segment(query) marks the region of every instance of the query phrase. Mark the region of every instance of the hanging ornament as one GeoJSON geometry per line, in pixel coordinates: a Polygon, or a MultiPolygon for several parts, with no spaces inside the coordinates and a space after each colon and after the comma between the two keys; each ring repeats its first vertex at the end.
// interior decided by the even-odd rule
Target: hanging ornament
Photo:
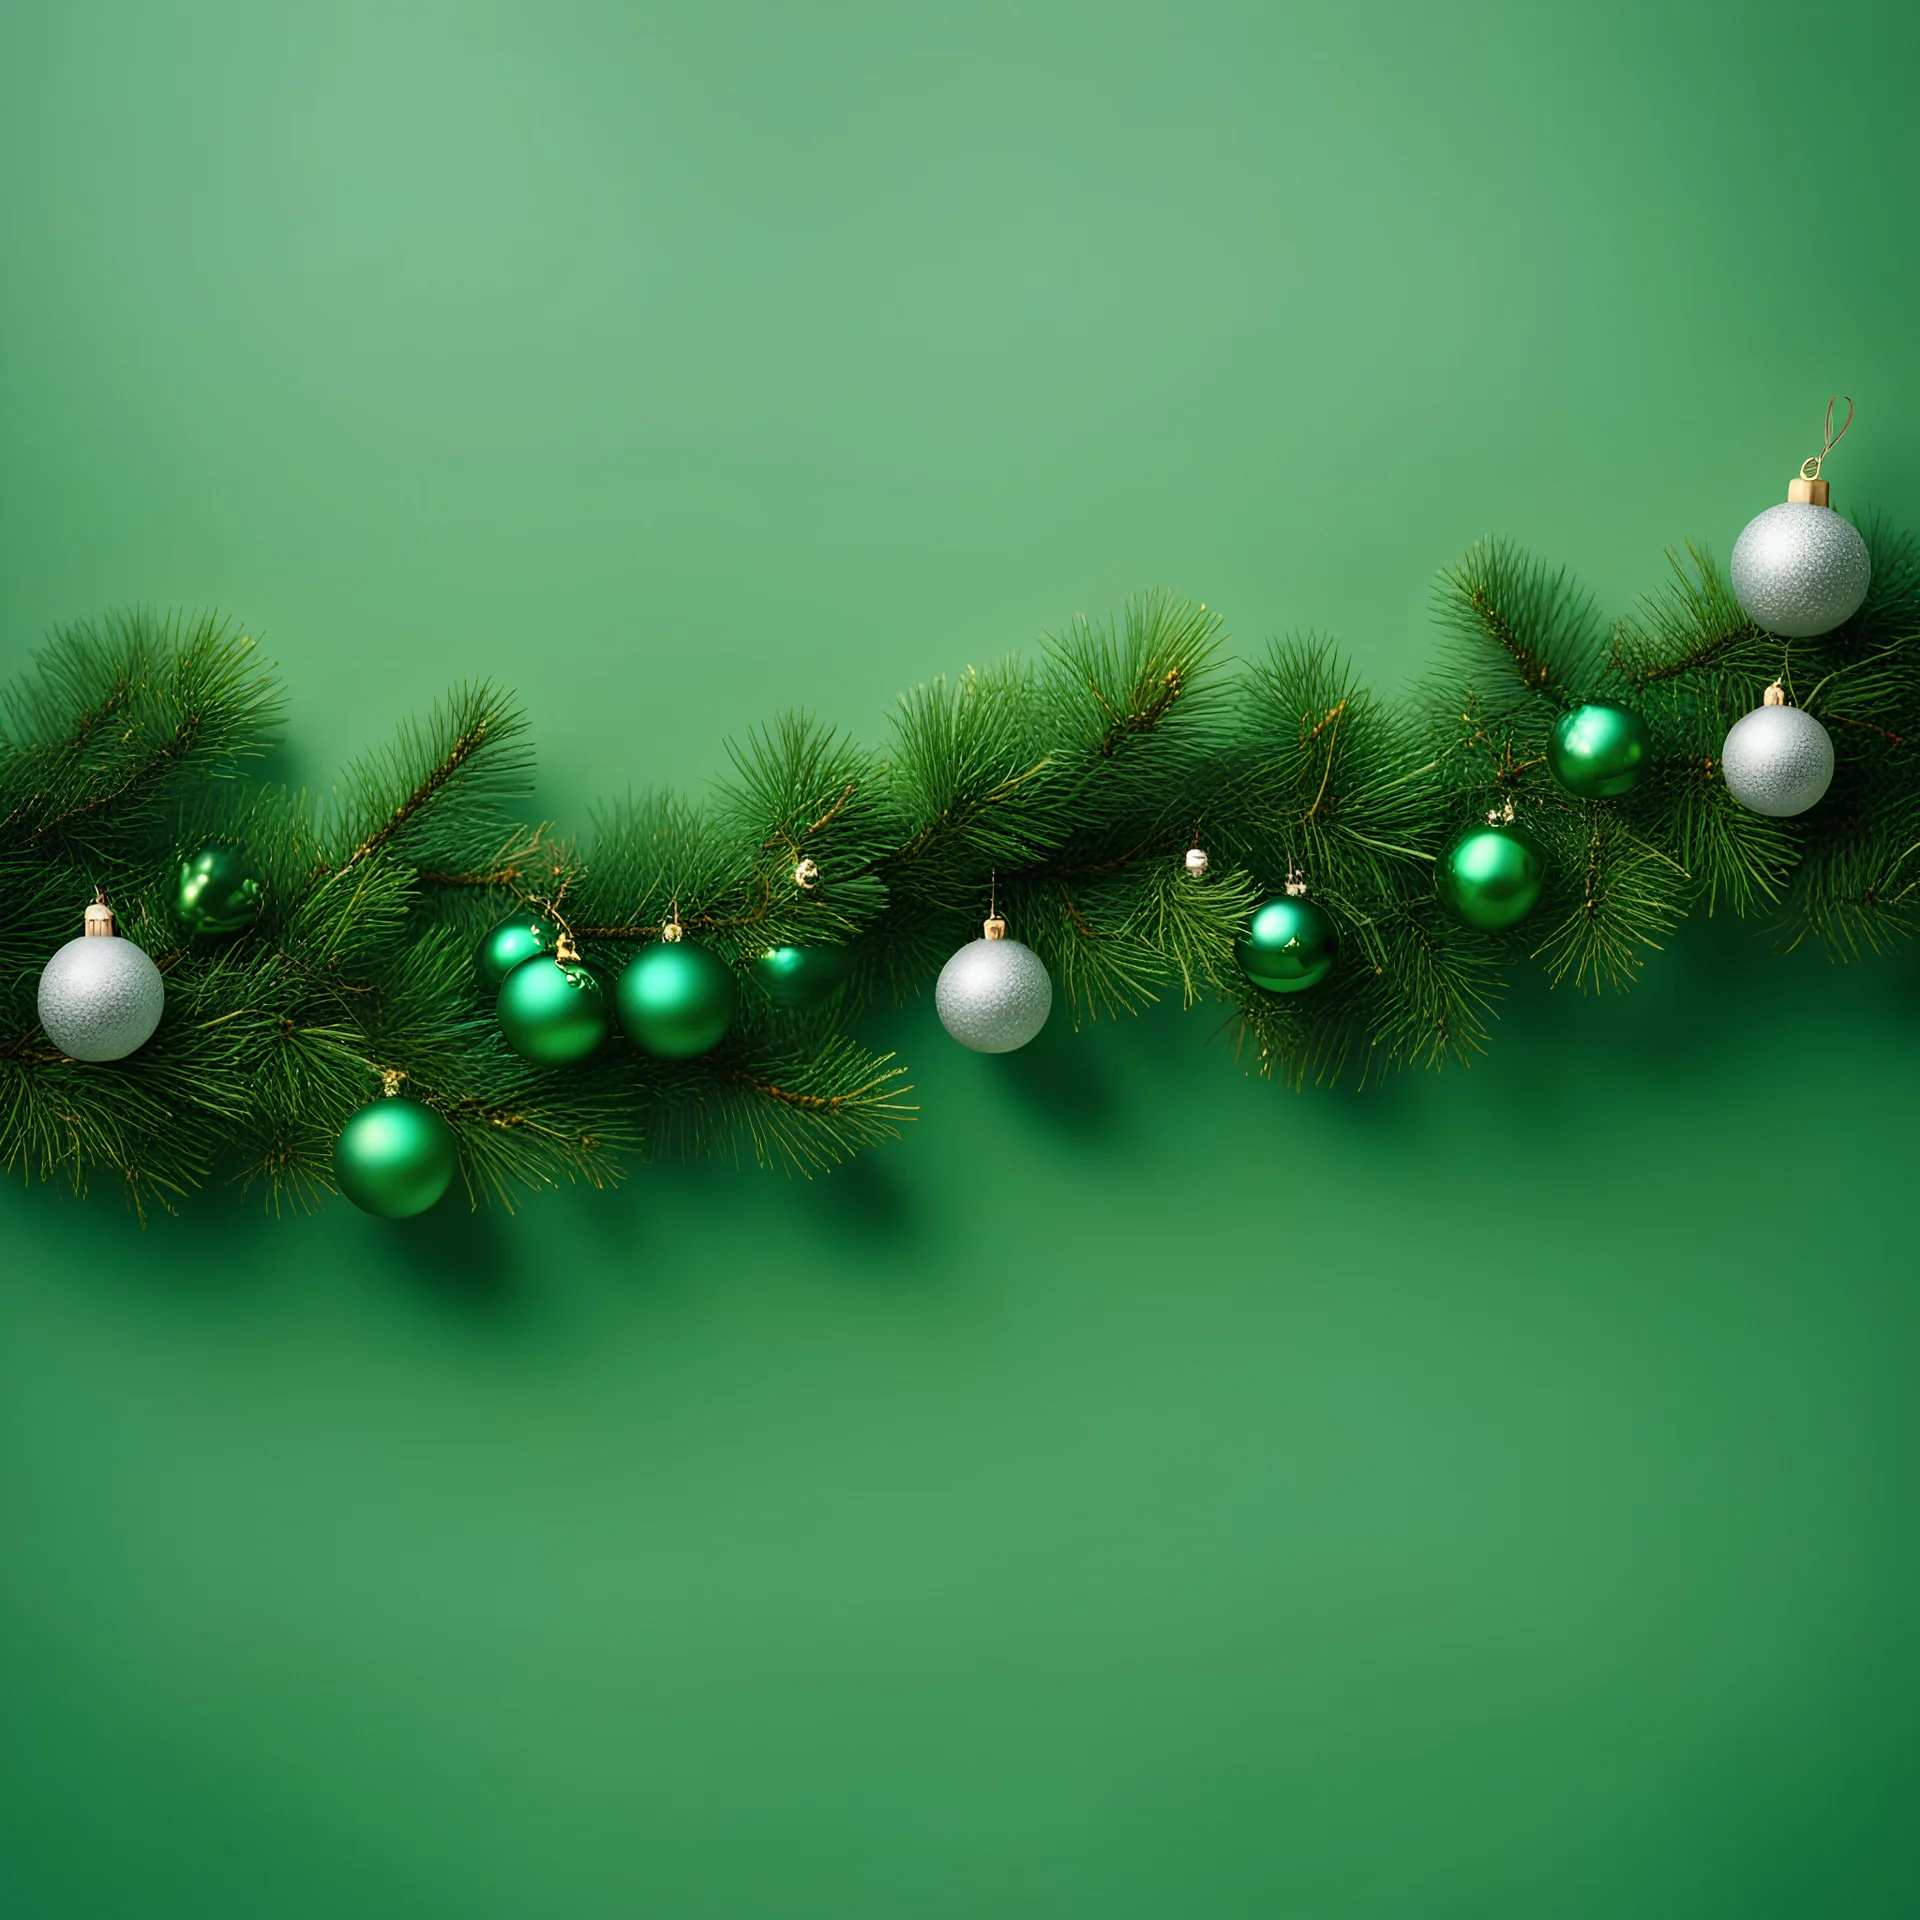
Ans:
{"type": "Polygon", "coordinates": [[[1184,869],[1187,876],[1192,879],[1197,880],[1204,878],[1209,868],[1209,860],[1207,852],[1196,844],[1184,855],[1184,869]]]}
{"type": "Polygon", "coordinates": [[[1609,700],[1583,703],[1560,716],[1548,740],[1547,757],[1550,769],[1562,788],[1582,799],[1618,798],[1637,788],[1651,771],[1653,754],[1651,735],[1642,717],[1627,708],[1609,700]]]}
{"type": "Polygon", "coordinates": [[[1871,580],[1871,558],[1857,529],[1829,507],[1829,483],[1820,477],[1823,462],[1850,425],[1854,409],[1849,396],[1835,396],[1828,405],[1822,454],[1809,458],[1789,487],[1788,500],[1759,514],[1742,530],[1731,555],[1730,574],[1734,595],[1749,618],[1767,631],[1788,638],[1808,638],[1828,633],[1851,617],[1865,599],[1871,580]],[[1848,414],[1838,436],[1830,429],[1833,405],[1840,398],[1847,398],[1848,414]]]}
{"type": "Polygon", "coordinates": [[[1338,952],[1337,934],[1329,917],[1306,897],[1305,879],[1296,871],[1289,879],[1284,896],[1267,901],[1253,913],[1246,937],[1238,944],[1237,955],[1242,971],[1254,986],[1274,994],[1298,993],[1316,986],[1330,972],[1338,952]]]}
{"type": "Polygon", "coordinates": [[[776,1005],[787,1011],[803,1011],[820,1003],[844,982],[851,970],[852,952],[845,944],[815,947],[781,946],[763,954],[752,963],[751,972],[776,1005]]]}
{"type": "Polygon", "coordinates": [[[333,1167],[340,1190],[361,1210],[388,1219],[406,1218],[425,1211],[442,1199],[458,1168],[458,1157],[454,1134],[444,1119],[429,1106],[397,1092],[404,1075],[389,1069],[384,1075],[385,1095],[360,1108],[348,1120],[334,1144],[333,1167]]]}
{"type": "Polygon", "coordinates": [[[48,1038],[70,1059],[88,1062],[112,1062],[135,1052],[150,1038],[161,1018],[165,998],[162,976],[150,957],[135,943],[116,935],[114,917],[99,889],[95,901],[84,910],[83,935],[62,945],[44,967],[38,983],[37,1012],[48,1038]]]}
{"type": "Polygon", "coordinates": [[[998,1054],[1022,1048],[1040,1032],[1050,1013],[1053,986],[1044,963],[1028,946],[1007,937],[1007,922],[993,910],[983,926],[983,937],[960,948],[949,958],[936,982],[936,1007],[941,1022],[953,1038],[975,1051],[998,1054]]]}
{"type": "Polygon", "coordinates": [[[1751,811],[1774,817],[1790,817],[1807,811],[1823,797],[1833,777],[1835,758],[1832,740],[1822,724],[1803,709],[1787,704],[1784,688],[1778,682],[1765,689],[1762,706],[1747,713],[1732,726],[1723,744],[1721,762],[1726,784],[1736,800],[1751,811]]]}
{"type": "Polygon", "coordinates": [[[1485,931],[1500,931],[1518,924],[1534,909],[1544,888],[1546,865],[1544,850],[1527,830],[1517,824],[1511,799],[1499,810],[1489,814],[1486,826],[1470,828],[1454,841],[1438,863],[1435,882],[1441,900],[1466,926],[1485,931]]]}
{"type": "Polygon", "coordinates": [[[820,876],[819,866],[810,858],[802,857],[796,864],[793,877],[795,886],[802,890],[812,890],[817,886],[820,876]]]}
{"type": "Polygon", "coordinates": [[[496,993],[516,967],[537,956],[554,954],[559,931],[551,921],[529,910],[494,927],[483,937],[476,951],[476,967],[483,989],[496,993]]]}
{"type": "Polygon", "coordinates": [[[264,884],[244,852],[230,846],[210,845],[183,863],[179,872],[175,902],[177,918],[190,934],[201,936],[225,935],[243,930],[257,919],[265,903],[264,884]]]}
{"type": "Polygon", "coordinates": [[[731,969],[709,949],[686,940],[677,918],[663,929],[661,942],[643,948],[628,964],[616,984],[616,998],[621,1026],[640,1049],[659,1058],[684,1059],[705,1054],[718,1044],[734,1023],[739,993],[731,969]]]}
{"type": "Polygon", "coordinates": [[[554,956],[538,955],[520,962],[501,984],[495,1010],[506,1042],[525,1059],[542,1066],[568,1065],[590,1056],[604,1042],[610,1025],[604,989],[598,977],[582,964],[569,936],[558,934],[554,956]]]}

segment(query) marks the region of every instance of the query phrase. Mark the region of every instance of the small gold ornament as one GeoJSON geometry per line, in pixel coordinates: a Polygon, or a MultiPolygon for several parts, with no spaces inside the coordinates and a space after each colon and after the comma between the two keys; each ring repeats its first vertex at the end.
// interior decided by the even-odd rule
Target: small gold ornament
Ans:
{"type": "Polygon", "coordinates": [[[817,885],[820,875],[819,867],[811,858],[803,857],[798,862],[794,870],[794,884],[802,890],[811,890],[817,885]]]}

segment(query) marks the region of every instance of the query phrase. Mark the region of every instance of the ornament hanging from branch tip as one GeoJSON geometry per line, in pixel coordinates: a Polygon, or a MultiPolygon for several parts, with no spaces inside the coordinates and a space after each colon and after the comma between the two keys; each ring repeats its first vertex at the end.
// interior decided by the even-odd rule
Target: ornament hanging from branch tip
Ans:
{"type": "Polygon", "coordinates": [[[1726,735],[1721,752],[1722,772],[1733,798],[1750,811],[1777,818],[1793,817],[1811,809],[1826,793],[1834,772],[1835,754],[1831,736],[1817,718],[1789,702],[1782,682],[1774,682],[1764,691],[1763,704],[1738,720],[1726,735]]]}
{"type": "Polygon", "coordinates": [[[118,1061],[140,1049],[156,1030],[165,1006],[165,985],[157,966],[143,948],[120,936],[103,888],[96,887],[94,901],[83,910],[83,934],[60,947],[42,970],[37,991],[37,1016],[50,1041],[70,1059],[91,1063],[118,1061]]]}
{"type": "Polygon", "coordinates": [[[615,986],[615,1000],[622,1029],[641,1050],[660,1059],[692,1059],[712,1051],[731,1029],[738,1010],[738,988],[732,970],[707,947],[686,939],[675,899],[659,942],[643,947],[626,966],[615,986]]]}
{"type": "Polygon", "coordinates": [[[1436,889],[1443,903],[1463,925],[1481,931],[1498,932],[1516,925],[1534,910],[1544,889],[1547,868],[1544,848],[1519,821],[1511,795],[1487,813],[1487,825],[1469,828],[1454,840],[1436,865],[1436,889]]]}
{"type": "Polygon", "coordinates": [[[1871,583],[1871,558],[1857,528],[1831,509],[1829,483],[1823,476],[1824,461],[1850,426],[1854,410],[1849,396],[1837,395],[1829,399],[1821,453],[1807,459],[1789,486],[1787,501],[1766,510],[1749,522],[1736,541],[1728,567],[1734,595],[1745,614],[1766,631],[1788,638],[1814,638],[1845,624],[1863,603],[1871,583]],[[1834,403],[1844,397],[1849,411],[1838,435],[1831,430],[1834,403]]]}
{"type": "Polygon", "coordinates": [[[1043,961],[1026,945],[1008,937],[1008,925],[997,909],[997,874],[990,876],[990,912],[980,938],[960,948],[947,960],[936,983],[935,997],[938,1016],[951,1037],[972,1050],[989,1053],[1011,1052],[1027,1045],[1043,1028],[1051,1010],[1053,984],[1043,961]]]}
{"type": "Polygon", "coordinates": [[[1304,874],[1295,866],[1290,872],[1281,897],[1270,899],[1254,911],[1236,955],[1245,978],[1266,993],[1283,994],[1302,992],[1318,985],[1332,969],[1339,952],[1338,934],[1328,914],[1307,898],[1308,888],[1304,874]]]}
{"type": "Polygon", "coordinates": [[[568,933],[560,931],[552,956],[538,955],[517,965],[500,987],[495,1010],[504,1037],[517,1054],[538,1066],[561,1066],[575,1063],[597,1052],[611,1028],[605,990],[599,978],[584,965],[568,933]]]}
{"type": "Polygon", "coordinates": [[[360,1210],[387,1219],[409,1218],[433,1207],[444,1195],[458,1169],[458,1149],[452,1130],[436,1110],[400,1092],[406,1074],[391,1067],[382,1070],[382,1094],[353,1113],[336,1140],[332,1164],[339,1188],[360,1210]]]}

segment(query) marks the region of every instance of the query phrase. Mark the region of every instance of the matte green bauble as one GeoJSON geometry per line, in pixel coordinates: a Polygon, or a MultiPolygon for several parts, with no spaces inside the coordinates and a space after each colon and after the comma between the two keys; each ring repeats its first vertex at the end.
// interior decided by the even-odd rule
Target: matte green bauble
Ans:
{"type": "Polygon", "coordinates": [[[538,956],[521,962],[502,982],[495,1009],[506,1042],[524,1058],[542,1067],[572,1064],[592,1054],[605,1040],[610,1024],[604,989],[597,976],[578,962],[564,964],[550,957],[538,956]]]}
{"type": "Polygon", "coordinates": [[[765,953],[752,963],[753,975],[777,1006],[789,1011],[803,1011],[818,1004],[845,981],[851,969],[851,950],[842,944],[817,947],[782,946],[765,953]]]}
{"type": "Polygon", "coordinates": [[[265,903],[264,885],[256,869],[240,849],[214,844],[203,849],[181,865],[176,892],[176,915],[186,930],[193,935],[222,935],[241,931],[255,921],[265,903]]]}
{"type": "Polygon", "coordinates": [[[714,953],[690,941],[666,941],[643,948],[624,970],[615,988],[619,1014],[625,1032],[642,1050],[657,1057],[676,1059],[692,1058],[710,1051],[725,1036],[735,1016],[738,990],[731,971],[714,953]]]}
{"type": "Polygon", "coordinates": [[[353,1114],[337,1139],[332,1160],[339,1188],[360,1209],[383,1218],[397,1219],[419,1214],[440,1201],[457,1171],[458,1155],[452,1131],[438,1113],[409,1097],[395,1096],[375,1100],[353,1114]]]}
{"type": "Polygon", "coordinates": [[[1319,984],[1333,966],[1339,945],[1332,922],[1318,906],[1301,897],[1282,897],[1267,901],[1254,912],[1246,935],[1238,947],[1238,961],[1244,973],[1255,986],[1272,993],[1298,993],[1319,984]]]}
{"type": "Polygon", "coordinates": [[[1438,865],[1436,883],[1441,899],[1466,926],[1486,931],[1504,930],[1523,920],[1539,901],[1545,882],[1546,862],[1543,850],[1530,833],[1515,825],[1489,825],[1470,829],[1455,840],[1438,865]]]}
{"type": "Polygon", "coordinates": [[[513,970],[531,958],[555,952],[558,930],[543,917],[529,912],[498,924],[483,937],[476,952],[476,965],[482,987],[496,993],[513,970]]]}
{"type": "Polygon", "coordinates": [[[1651,771],[1653,750],[1649,730],[1639,715],[1613,702],[1595,701],[1573,708],[1558,719],[1548,741],[1547,758],[1554,777],[1570,793],[1585,799],[1617,798],[1637,788],[1651,771]]]}

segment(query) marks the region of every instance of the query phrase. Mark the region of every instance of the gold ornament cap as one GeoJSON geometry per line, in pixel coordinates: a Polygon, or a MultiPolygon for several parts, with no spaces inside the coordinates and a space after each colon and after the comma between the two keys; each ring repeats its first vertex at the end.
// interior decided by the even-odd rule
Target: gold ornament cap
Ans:
{"type": "Polygon", "coordinates": [[[85,908],[83,919],[83,937],[114,937],[116,933],[116,922],[111,908],[107,905],[103,891],[97,891],[96,900],[85,908]]]}
{"type": "Polygon", "coordinates": [[[996,913],[983,922],[983,936],[986,940],[995,941],[1003,940],[1007,934],[1007,921],[996,913]]]}
{"type": "Polygon", "coordinates": [[[1789,704],[1785,690],[1781,683],[1775,682],[1767,687],[1763,694],[1763,705],[1767,707],[1782,707],[1789,704]]]}

